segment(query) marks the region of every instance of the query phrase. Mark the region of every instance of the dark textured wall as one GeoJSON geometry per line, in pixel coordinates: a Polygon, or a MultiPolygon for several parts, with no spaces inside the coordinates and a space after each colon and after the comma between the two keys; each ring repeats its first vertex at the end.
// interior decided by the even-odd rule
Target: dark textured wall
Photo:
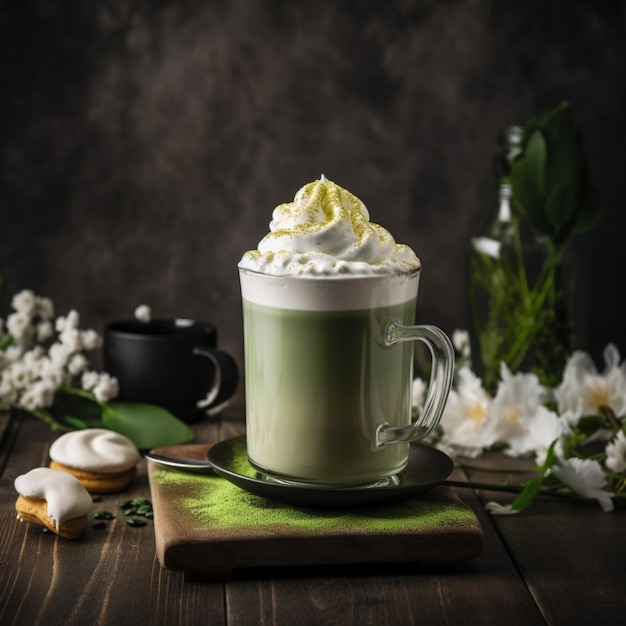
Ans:
{"type": "Polygon", "coordinates": [[[324,1],[164,0],[74,1],[4,0],[0,5],[0,273],[5,279],[5,296],[26,287],[53,298],[60,313],[77,307],[85,324],[99,328],[109,319],[129,316],[138,303],[149,303],[157,316],[189,316],[213,321],[220,326],[222,344],[241,358],[241,316],[236,262],[265,234],[272,209],[321,173],[362,197],[374,219],[416,250],[423,263],[418,321],[436,323],[448,331],[467,325],[464,297],[465,250],[479,218],[492,203],[492,156],[497,130],[568,98],[584,133],[591,172],[607,206],[604,220],[592,234],[577,241],[575,251],[583,255],[590,329],[582,328],[586,347],[598,355],[606,342],[614,341],[626,355],[622,269],[625,265],[623,148],[626,143],[626,11],[622,2],[465,0],[324,1]]]}

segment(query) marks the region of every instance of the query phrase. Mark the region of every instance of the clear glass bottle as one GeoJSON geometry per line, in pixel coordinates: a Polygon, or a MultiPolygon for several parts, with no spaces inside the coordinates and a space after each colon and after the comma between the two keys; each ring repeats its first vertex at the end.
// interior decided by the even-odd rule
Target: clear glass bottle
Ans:
{"type": "Polygon", "coordinates": [[[557,383],[573,342],[573,329],[570,303],[571,277],[564,272],[561,262],[546,240],[536,236],[520,216],[515,204],[510,178],[510,163],[522,149],[522,127],[510,126],[500,132],[495,161],[496,166],[497,200],[495,216],[482,234],[471,239],[468,263],[468,298],[473,369],[482,378],[485,388],[492,393],[496,391],[502,361],[512,371],[531,371],[536,373],[544,384],[551,386],[557,383]]]}

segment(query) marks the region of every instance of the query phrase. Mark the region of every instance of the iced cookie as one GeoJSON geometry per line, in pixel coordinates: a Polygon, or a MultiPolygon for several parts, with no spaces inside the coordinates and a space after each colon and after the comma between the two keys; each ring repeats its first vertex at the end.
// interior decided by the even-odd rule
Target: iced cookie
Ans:
{"type": "Polygon", "coordinates": [[[88,523],[88,514],[92,507],[92,498],[80,482],[70,474],[44,467],[34,469],[23,475],[17,477],[14,483],[15,488],[19,495],[15,507],[20,520],[46,527],[51,531],[67,539],[76,539],[82,535],[88,523]]]}
{"type": "Polygon", "coordinates": [[[136,472],[136,466],[141,457],[135,445],[127,437],[109,430],[93,428],[69,432],[54,441],[50,448],[49,453],[51,459],[50,468],[65,471],[75,476],[90,493],[111,493],[123,490],[130,484],[136,472]]]}

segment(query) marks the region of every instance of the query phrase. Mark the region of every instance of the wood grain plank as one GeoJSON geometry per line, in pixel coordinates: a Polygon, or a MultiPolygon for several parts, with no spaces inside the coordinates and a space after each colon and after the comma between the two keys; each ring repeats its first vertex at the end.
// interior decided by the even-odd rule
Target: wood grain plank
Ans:
{"type": "MultiPolygon", "coordinates": [[[[623,592],[623,585],[626,578],[626,522],[623,510],[604,513],[595,502],[576,502],[544,497],[537,500],[531,508],[516,516],[492,517],[493,523],[509,549],[519,571],[548,623],[557,625],[562,624],[592,625],[611,622],[620,623],[626,614],[626,598],[623,592]]],[[[486,463],[500,469],[507,466],[528,467],[533,463],[515,462],[497,455],[491,455],[484,459],[486,463]]],[[[484,491],[479,494],[482,502],[493,500],[503,503],[511,501],[513,497],[499,492],[484,491]]],[[[475,470],[470,472],[471,478],[477,481],[492,481],[500,479],[494,473],[475,470]]],[[[517,475],[515,480],[523,480],[524,475],[517,475]]]]}
{"type": "MultiPolygon", "coordinates": [[[[239,578],[226,583],[226,603],[228,623],[237,626],[249,624],[456,624],[484,626],[506,624],[526,626],[545,623],[499,536],[476,496],[470,491],[459,493],[465,503],[475,511],[483,526],[484,538],[483,553],[461,571],[442,573],[424,573],[409,564],[322,568],[288,568],[260,570],[238,572],[239,578]]],[[[458,473],[455,479],[463,479],[458,473]]]]}
{"type": "Polygon", "coordinates": [[[34,467],[47,463],[47,450],[55,435],[47,426],[33,419],[22,424],[19,435],[0,482],[0,617],[2,626],[30,624],[181,624],[204,623],[208,614],[214,616],[217,623],[223,623],[225,614],[223,586],[219,583],[204,585],[201,589],[184,583],[182,579],[161,568],[156,559],[153,527],[150,522],[145,528],[130,528],[117,510],[117,500],[135,497],[149,497],[145,460],[140,463],[138,474],[130,488],[122,493],[106,496],[93,507],[117,513],[115,520],[102,530],[88,527],[83,537],[75,541],[65,540],[51,533],[43,533],[38,526],[17,522],[14,509],[16,496],[13,486],[14,478],[34,467]]]}

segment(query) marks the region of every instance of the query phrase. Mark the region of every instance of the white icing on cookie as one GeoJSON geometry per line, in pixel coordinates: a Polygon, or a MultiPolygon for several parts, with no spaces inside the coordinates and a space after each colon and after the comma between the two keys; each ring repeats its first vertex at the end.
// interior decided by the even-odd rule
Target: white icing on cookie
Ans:
{"type": "Polygon", "coordinates": [[[91,496],[79,481],[72,475],[63,471],[41,467],[33,469],[27,473],[16,478],[14,484],[16,491],[24,497],[35,499],[44,499],[47,503],[47,515],[54,520],[57,530],[64,521],[84,516],[90,512],[93,502],[91,496]]]}
{"type": "Polygon", "coordinates": [[[63,435],[53,442],[49,451],[50,458],[57,463],[73,468],[101,473],[114,473],[134,468],[140,459],[140,455],[136,447],[130,439],[118,433],[105,429],[97,429],[93,428],[69,432],[63,435]]]}

